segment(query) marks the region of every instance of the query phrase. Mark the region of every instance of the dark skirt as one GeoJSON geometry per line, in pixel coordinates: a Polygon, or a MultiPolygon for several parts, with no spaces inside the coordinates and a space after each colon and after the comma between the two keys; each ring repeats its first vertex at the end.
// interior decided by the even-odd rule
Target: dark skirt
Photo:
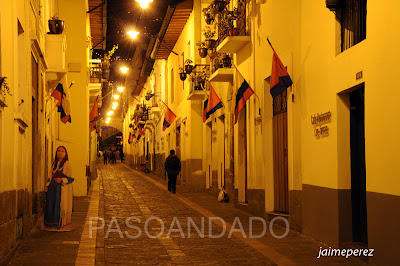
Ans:
{"type": "Polygon", "coordinates": [[[47,226],[51,227],[55,227],[59,226],[60,222],[60,212],[61,194],[61,190],[62,184],[58,184],[53,180],[51,180],[50,184],[49,184],[47,193],[46,194],[46,203],[44,215],[44,224],[47,226]]]}

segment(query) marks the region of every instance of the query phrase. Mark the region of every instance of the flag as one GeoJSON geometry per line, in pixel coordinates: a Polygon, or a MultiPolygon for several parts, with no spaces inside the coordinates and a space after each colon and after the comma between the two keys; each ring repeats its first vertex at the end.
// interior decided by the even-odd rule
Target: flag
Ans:
{"type": "Polygon", "coordinates": [[[141,136],[142,138],[143,132],[142,127],[139,127],[139,131],[138,135],[137,140],[140,140],[141,136]]]}
{"type": "Polygon", "coordinates": [[[58,100],[58,102],[56,106],[58,107],[58,112],[60,112],[61,116],[61,121],[64,123],[70,122],[71,124],[71,105],[70,98],[69,89],[73,84],[72,82],[69,87],[65,84],[67,84],[66,80],[66,76],[64,74],[64,76],[53,92],[51,96],[58,100]]]}
{"type": "Polygon", "coordinates": [[[223,105],[220,99],[215,91],[211,85],[210,86],[210,93],[209,97],[204,103],[203,118],[203,122],[204,122],[215,112],[219,109],[223,107],[223,105]]]}
{"type": "Polygon", "coordinates": [[[170,126],[176,117],[176,116],[168,107],[167,105],[167,110],[165,116],[163,124],[163,131],[167,130],[165,129],[169,127],[170,127],[170,126]]]}
{"type": "Polygon", "coordinates": [[[206,121],[208,118],[207,114],[208,98],[204,101],[203,114],[203,122],[207,122],[206,121]]]}
{"type": "Polygon", "coordinates": [[[280,94],[286,89],[292,85],[292,81],[286,69],[277,54],[273,48],[271,44],[270,44],[273,51],[274,52],[273,56],[273,60],[271,73],[270,92],[272,96],[273,97],[274,97],[280,94]]]}
{"type": "Polygon", "coordinates": [[[57,106],[61,105],[62,97],[63,93],[64,95],[63,85],[60,83],[59,83],[51,95],[53,97],[57,100],[58,100],[57,105],[57,106]]]}
{"type": "Polygon", "coordinates": [[[93,131],[95,129],[96,121],[97,121],[99,116],[98,111],[98,96],[95,101],[89,116],[89,119],[91,127],[91,131],[93,131]]]}
{"type": "Polygon", "coordinates": [[[98,115],[99,117],[98,110],[98,96],[95,101],[91,111],[90,113],[89,120],[90,122],[94,122],[98,120],[98,115]]]}
{"type": "Polygon", "coordinates": [[[237,123],[238,115],[241,110],[246,106],[246,102],[250,97],[250,96],[254,94],[254,92],[249,85],[244,79],[238,71],[239,84],[241,80],[242,81],[240,86],[236,95],[235,114],[235,124],[237,123]]]}

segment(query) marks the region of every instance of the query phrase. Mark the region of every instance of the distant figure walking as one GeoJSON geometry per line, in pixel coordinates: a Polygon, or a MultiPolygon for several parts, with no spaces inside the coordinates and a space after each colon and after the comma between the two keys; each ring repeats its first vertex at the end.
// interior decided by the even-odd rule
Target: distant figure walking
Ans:
{"type": "Polygon", "coordinates": [[[106,165],[108,160],[108,158],[106,150],[103,152],[104,165],[106,165]]]}
{"type": "Polygon", "coordinates": [[[120,154],[121,164],[124,160],[124,154],[122,148],[120,151],[120,154]]]}
{"type": "Polygon", "coordinates": [[[165,170],[167,171],[168,177],[168,190],[173,193],[175,194],[176,192],[176,188],[177,176],[181,170],[181,162],[179,158],[175,155],[175,151],[174,150],[170,150],[170,154],[167,158],[165,162],[165,170]]]}

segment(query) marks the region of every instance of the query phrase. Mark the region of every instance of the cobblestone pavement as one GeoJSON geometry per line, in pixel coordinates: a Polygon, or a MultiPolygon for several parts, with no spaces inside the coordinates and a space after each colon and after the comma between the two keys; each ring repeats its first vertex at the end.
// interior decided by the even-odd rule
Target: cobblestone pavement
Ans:
{"type": "MultiPolygon", "coordinates": [[[[230,204],[217,202],[216,198],[206,193],[195,193],[186,191],[178,186],[176,194],[170,194],[166,189],[166,181],[151,174],[142,174],[122,164],[98,166],[100,178],[100,205],[99,216],[105,219],[104,229],[98,231],[97,237],[96,264],[162,264],[166,265],[175,264],[213,265],[232,264],[261,265],[287,265],[291,264],[310,265],[363,264],[359,260],[352,258],[333,257],[316,259],[320,248],[328,247],[291,230],[285,238],[277,239],[270,234],[267,226],[267,232],[264,237],[257,239],[249,238],[249,215],[235,208],[230,204]],[[209,217],[219,217],[223,219],[226,225],[226,230],[222,237],[214,238],[224,232],[221,221],[216,220],[209,225],[209,217]],[[204,236],[197,232],[194,224],[200,229],[204,218],[204,236]],[[242,225],[245,234],[241,234],[240,225],[242,225]],[[146,225],[150,235],[146,235],[145,230],[146,225]],[[126,223],[127,217],[135,217],[130,220],[126,223]],[[131,239],[127,234],[137,237],[131,239]],[[163,222],[165,232],[161,230],[163,222]],[[137,236],[140,230],[142,235],[137,236]],[[150,238],[157,235],[161,237],[150,238]]],[[[253,221],[253,235],[257,235],[263,232],[262,222],[253,221]]],[[[273,232],[277,235],[285,234],[285,229],[278,226],[273,226],[273,232]]]]}
{"type": "Polygon", "coordinates": [[[72,217],[72,221],[76,226],[75,231],[65,232],[56,232],[42,231],[40,227],[43,217],[30,232],[29,236],[21,245],[18,251],[11,260],[9,264],[14,265],[74,265],[77,257],[82,233],[84,226],[89,204],[88,197],[74,197],[74,212],[72,217]]]}
{"type": "MultiPolygon", "coordinates": [[[[159,265],[311,265],[364,264],[360,260],[353,258],[333,257],[317,259],[319,249],[329,247],[291,230],[288,235],[281,239],[276,239],[269,232],[269,222],[265,235],[261,238],[250,238],[249,225],[250,215],[234,208],[232,203],[218,203],[216,198],[206,193],[196,193],[187,191],[184,187],[177,186],[177,194],[170,194],[166,188],[166,181],[152,174],[143,174],[123,164],[105,165],[100,164],[98,168],[98,179],[93,182],[94,187],[88,197],[74,198],[75,206],[73,221],[77,226],[76,230],[69,232],[51,232],[41,231],[38,225],[20,247],[10,264],[17,265],[159,265]],[[97,214],[99,218],[90,226],[92,217],[97,214]],[[211,217],[218,217],[222,220],[214,220],[209,223],[211,217]],[[204,232],[201,228],[202,221],[204,221],[204,232]]],[[[252,234],[257,236],[264,231],[261,221],[253,221],[252,234]]],[[[277,236],[285,234],[285,229],[278,226],[272,226],[273,231],[277,236]]]]}

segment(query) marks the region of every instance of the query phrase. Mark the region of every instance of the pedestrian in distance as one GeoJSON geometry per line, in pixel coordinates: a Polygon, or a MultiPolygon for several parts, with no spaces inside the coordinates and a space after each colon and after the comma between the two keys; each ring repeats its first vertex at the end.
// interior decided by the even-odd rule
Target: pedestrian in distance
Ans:
{"type": "Polygon", "coordinates": [[[120,151],[120,154],[121,164],[124,160],[124,154],[122,148],[120,151]]]}
{"type": "Polygon", "coordinates": [[[67,226],[73,223],[71,219],[73,210],[73,188],[72,184],[74,180],[72,176],[72,171],[68,156],[67,149],[63,146],[59,146],[57,149],[54,161],[52,165],[52,177],[48,179],[46,184],[47,188],[45,209],[44,214],[44,225],[47,227],[59,229],[67,226]]]}
{"type": "Polygon", "coordinates": [[[173,193],[175,194],[176,192],[176,187],[177,177],[179,173],[181,170],[181,162],[179,158],[175,155],[175,151],[174,150],[170,150],[170,154],[167,158],[165,162],[165,170],[167,171],[168,177],[168,190],[173,193]]]}
{"type": "Polygon", "coordinates": [[[108,158],[106,150],[103,152],[104,165],[106,165],[108,160],[108,158]]]}

